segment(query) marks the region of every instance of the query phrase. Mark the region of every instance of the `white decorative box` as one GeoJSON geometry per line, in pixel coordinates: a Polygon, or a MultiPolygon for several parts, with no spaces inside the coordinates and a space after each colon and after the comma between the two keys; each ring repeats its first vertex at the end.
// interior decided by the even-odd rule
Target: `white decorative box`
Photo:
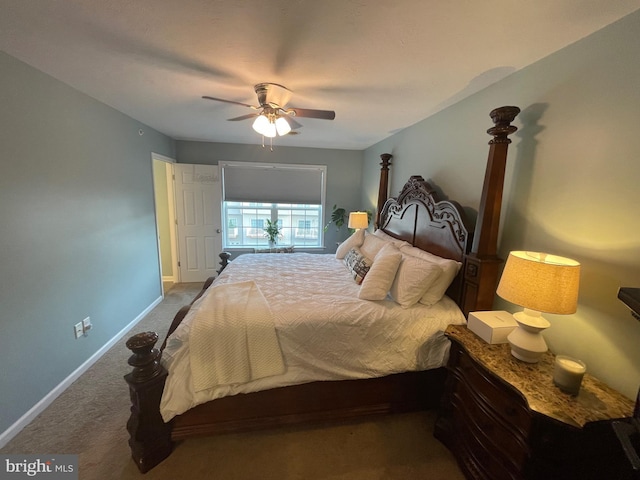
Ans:
{"type": "Polygon", "coordinates": [[[507,343],[507,337],[512,330],[517,327],[517,323],[511,313],[504,311],[480,311],[469,313],[468,322],[468,328],[489,344],[507,343]]]}

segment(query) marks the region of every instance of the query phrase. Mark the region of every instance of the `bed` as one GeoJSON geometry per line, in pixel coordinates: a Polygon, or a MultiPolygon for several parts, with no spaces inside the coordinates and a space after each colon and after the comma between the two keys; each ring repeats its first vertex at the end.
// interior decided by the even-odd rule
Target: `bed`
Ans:
{"type": "Polygon", "coordinates": [[[228,256],[224,256],[218,278],[208,280],[192,303],[178,311],[160,348],[156,348],[157,333],[145,332],[132,336],[126,343],[133,354],[127,363],[134,369],[125,376],[131,394],[131,415],[127,425],[132,456],[141,472],[147,472],[170,454],[174,442],[190,437],[294,424],[336,420],[438,407],[442,392],[449,344],[443,334],[447,325],[464,323],[469,311],[491,309],[501,261],[497,256],[497,240],[509,135],[517,130],[511,123],[519,112],[518,107],[500,107],[489,113],[495,125],[487,131],[492,137],[480,205],[475,227],[470,224],[461,206],[450,200],[442,200],[421,176],[411,176],[397,197],[387,198],[390,154],[381,155],[381,174],[374,232],[356,231],[332,254],[245,254],[226,265],[228,256]]]}

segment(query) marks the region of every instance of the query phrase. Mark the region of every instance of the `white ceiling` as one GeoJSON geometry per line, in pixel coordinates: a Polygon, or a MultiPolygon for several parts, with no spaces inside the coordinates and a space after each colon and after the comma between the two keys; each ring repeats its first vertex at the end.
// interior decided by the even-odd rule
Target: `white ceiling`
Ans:
{"type": "Polygon", "coordinates": [[[227,123],[226,119],[253,112],[245,107],[203,100],[202,94],[256,105],[254,83],[279,82],[295,92],[289,106],[335,110],[335,121],[300,118],[300,134],[274,139],[279,145],[353,149],[365,148],[640,8],[639,0],[137,0],[0,0],[0,47],[9,54],[136,119],[176,139],[259,144],[262,138],[251,129],[251,120],[227,123]]]}

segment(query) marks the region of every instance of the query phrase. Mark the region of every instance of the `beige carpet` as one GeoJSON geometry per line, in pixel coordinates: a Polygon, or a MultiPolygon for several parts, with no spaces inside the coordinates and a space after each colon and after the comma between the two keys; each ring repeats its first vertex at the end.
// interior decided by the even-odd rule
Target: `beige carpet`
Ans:
{"type": "MultiPolygon", "coordinates": [[[[266,431],[225,435],[189,440],[179,443],[170,457],[146,475],[140,474],[130,457],[125,426],[129,415],[128,388],[122,377],[130,370],[126,362],[129,354],[122,339],[29,425],[2,449],[0,453],[31,454],[79,454],[79,479],[159,479],[290,480],[297,479],[364,480],[421,478],[455,480],[464,478],[449,451],[432,436],[435,412],[424,412],[380,417],[375,419],[332,425],[275,429],[266,431]]],[[[177,284],[167,292],[163,301],[135,327],[132,333],[154,330],[163,338],[174,314],[198,292],[200,284],[177,284]]]]}

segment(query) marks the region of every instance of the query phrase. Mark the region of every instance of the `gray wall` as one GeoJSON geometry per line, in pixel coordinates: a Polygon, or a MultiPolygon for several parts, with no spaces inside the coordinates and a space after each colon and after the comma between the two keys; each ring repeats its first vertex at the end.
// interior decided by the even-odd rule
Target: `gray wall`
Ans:
{"type": "Polygon", "coordinates": [[[0,371],[0,432],[4,431],[141,313],[161,295],[158,266],[151,160],[151,151],[173,157],[174,141],[5,54],[0,52],[0,160],[2,167],[0,178],[0,266],[0,357],[3,367],[0,371]],[[89,336],[75,340],[72,326],[89,315],[95,325],[89,336]]]}
{"type": "MultiPolygon", "coordinates": [[[[486,129],[492,125],[487,113],[493,108],[504,105],[517,105],[523,110],[515,124],[519,129],[510,148],[503,208],[503,230],[500,242],[500,255],[505,259],[509,251],[524,249],[547,252],[574,258],[582,264],[581,283],[578,312],[568,316],[546,315],[552,325],[544,334],[552,351],[576,356],[586,362],[590,372],[634,399],[640,383],[640,325],[616,297],[619,286],[640,286],[640,190],[637,185],[640,174],[640,91],[638,87],[640,76],[640,11],[614,24],[520,71],[479,93],[367,149],[363,172],[364,202],[370,206],[376,204],[378,155],[385,152],[393,153],[392,192],[397,193],[410,174],[421,174],[452,198],[477,211],[488,150],[486,129]]],[[[494,308],[516,311],[520,308],[498,299],[494,308]]]]}
{"type": "MultiPolygon", "coordinates": [[[[176,159],[178,163],[207,164],[216,164],[220,161],[240,161],[271,163],[310,164],[327,165],[325,225],[329,222],[332,208],[335,203],[349,211],[365,208],[360,202],[363,153],[361,151],[286,147],[277,145],[277,138],[273,150],[257,145],[248,145],[182,141],[176,141],[176,159]]],[[[345,226],[338,232],[332,225],[325,234],[325,253],[335,252],[336,244],[349,236],[345,226]]],[[[245,128],[251,128],[248,123],[245,128]]]]}

